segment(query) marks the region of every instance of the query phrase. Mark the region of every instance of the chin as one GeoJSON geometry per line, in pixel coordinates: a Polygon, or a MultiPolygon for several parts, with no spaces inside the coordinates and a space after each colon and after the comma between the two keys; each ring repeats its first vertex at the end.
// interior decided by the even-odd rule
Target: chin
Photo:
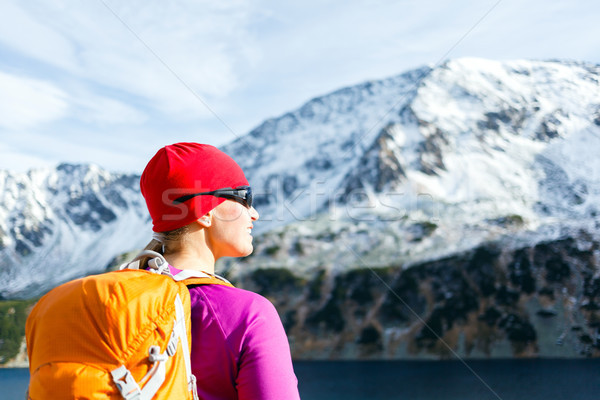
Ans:
{"type": "Polygon", "coordinates": [[[245,257],[251,255],[253,251],[253,247],[251,245],[250,249],[245,251],[241,257],[245,257]]]}

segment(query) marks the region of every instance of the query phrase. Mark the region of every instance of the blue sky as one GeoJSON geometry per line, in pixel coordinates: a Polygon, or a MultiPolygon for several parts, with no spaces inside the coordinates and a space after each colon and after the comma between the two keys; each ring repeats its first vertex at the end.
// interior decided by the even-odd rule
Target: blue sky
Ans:
{"type": "Polygon", "coordinates": [[[425,64],[434,65],[444,59],[467,56],[500,59],[572,59],[600,63],[600,3],[587,0],[553,1],[482,0],[358,1],[322,0],[292,1],[136,0],[0,0],[0,169],[19,171],[63,162],[92,162],[114,171],[139,172],[158,147],[178,141],[196,141],[222,145],[246,133],[266,119],[292,110],[311,98],[342,87],[394,75],[425,64]]]}

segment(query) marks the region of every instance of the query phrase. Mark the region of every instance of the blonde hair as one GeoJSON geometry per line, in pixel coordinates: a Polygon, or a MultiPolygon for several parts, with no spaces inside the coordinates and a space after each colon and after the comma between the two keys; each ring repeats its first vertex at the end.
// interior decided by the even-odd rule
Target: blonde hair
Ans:
{"type": "MultiPolygon", "coordinates": [[[[175,252],[181,248],[181,244],[186,238],[190,230],[189,224],[180,228],[174,230],[163,232],[153,232],[152,239],[143,250],[150,250],[158,253],[162,255],[175,252]]],[[[146,256],[139,259],[141,269],[147,268],[147,263],[151,258],[150,256],[146,256]]]]}

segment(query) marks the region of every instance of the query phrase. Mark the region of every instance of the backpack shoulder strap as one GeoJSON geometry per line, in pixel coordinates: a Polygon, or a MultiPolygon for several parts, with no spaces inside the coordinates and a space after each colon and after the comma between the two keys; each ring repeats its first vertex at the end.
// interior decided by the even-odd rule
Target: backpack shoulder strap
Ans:
{"type": "Polygon", "coordinates": [[[131,262],[121,265],[119,269],[139,269],[139,260],[144,257],[151,257],[148,263],[149,269],[152,272],[169,276],[177,282],[182,282],[187,285],[216,284],[233,287],[233,285],[226,279],[218,275],[196,270],[181,270],[179,273],[172,275],[169,269],[169,265],[163,255],[150,250],[144,250],[134,258],[131,262]]]}
{"type": "MultiPolygon", "coordinates": [[[[191,270],[181,270],[180,272],[171,276],[173,280],[179,284],[182,284],[189,288],[192,285],[216,284],[233,287],[231,283],[224,278],[216,275],[212,275],[201,271],[191,270]]],[[[188,382],[189,388],[193,389],[194,400],[198,400],[196,389],[196,379],[191,370],[190,348],[189,348],[187,340],[183,339],[182,341],[183,351],[185,355],[184,359],[187,373],[188,375],[188,382]]],[[[179,328],[185,330],[185,323],[179,328]]],[[[182,330],[181,335],[185,334],[182,330]]]]}
{"type": "Polygon", "coordinates": [[[187,286],[193,285],[208,284],[214,284],[228,286],[233,287],[233,285],[226,279],[220,276],[216,275],[209,274],[201,271],[193,270],[183,270],[173,276],[173,279],[178,282],[182,282],[187,286]]]}

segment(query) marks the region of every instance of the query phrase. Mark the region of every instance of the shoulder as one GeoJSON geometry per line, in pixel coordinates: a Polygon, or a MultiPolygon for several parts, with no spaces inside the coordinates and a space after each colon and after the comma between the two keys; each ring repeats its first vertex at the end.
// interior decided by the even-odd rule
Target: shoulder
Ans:
{"type": "Polygon", "coordinates": [[[195,308],[205,308],[222,322],[231,322],[239,323],[243,321],[250,323],[255,320],[265,318],[269,319],[278,317],[277,311],[271,302],[267,299],[259,294],[246,290],[238,288],[220,285],[201,285],[190,288],[193,313],[195,308]]]}
{"type": "Polygon", "coordinates": [[[204,296],[216,301],[220,300],[225,301],[230,304],[236,304],[257,307],[272,307],[272,303],[260,294],[239,288],[222,285],[199,285],[190,288],[190,292],[200,293],[204,296]]]}

